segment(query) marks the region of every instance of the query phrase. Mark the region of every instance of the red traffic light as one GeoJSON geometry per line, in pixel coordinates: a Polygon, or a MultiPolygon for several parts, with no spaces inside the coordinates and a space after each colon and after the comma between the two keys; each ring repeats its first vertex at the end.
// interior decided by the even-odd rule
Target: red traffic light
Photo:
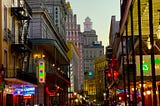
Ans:
{"type": "Polygon", "coordinates": [[[114,78],[115,80],[118,76],[120,74],[116,71],[114,71],[114,78]]]}
{"type": "MultiPolygon", "coordinates": [[[[120,74],[116,71],[114,71],[113,75],[115,80],[118,76],[120,74]]],[[[112,75],[109,71],[107,74],[107,77],[112,77],[112,75]]]]}

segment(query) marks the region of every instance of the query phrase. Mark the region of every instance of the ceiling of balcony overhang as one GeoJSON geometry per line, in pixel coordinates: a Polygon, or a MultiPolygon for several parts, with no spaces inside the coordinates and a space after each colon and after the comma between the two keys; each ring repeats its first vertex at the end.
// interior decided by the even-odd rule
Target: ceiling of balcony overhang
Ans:
{"type": "MultiPolygon", "coordinates": [[[[148,53],[147,42],[147,38],[148,40],[150,32],[149,19],[149,4],[148,0],[140,0],[141,4],[140,7],[141,5],[141,24],[142,38],[143,42],[142,40],[143,52],[144,54],[148,53]]],[[[156,47],[160,47],[160,40],[157,39],[157,30],[159,25],[160,17],[160,11],[157,10],[160,10],[160,0],[152,0],[152,5],[153,3],[152,7],[153,15],[153,30],[154,38],[156,46],[154,47],[156,51],[156,53],[160,53],[160,49],[156,47]]],[[[138,5],[137,0],[135,0],[133,6],[133,34],[134,35],[136,36],[139,35],[138,26],[139,28],[138,19],[138,5]]],[[[131,36],[131,18],[130,13],[131,15],[130,11],[128,15],[128,21],[127,19],[128,25],[127,23],[128,29],[128,36],[131,36]]],[[[126,34],[127,33],[123,33],[123,36],[126,36],[126,34]]],[[[124,29],[124,32],[127,30],[125,29],[124,29]]],[[[136,51],[139,53],[137,49],[136,51]]]]}
{"type": "MultiPolygon", "coordinates": [[[[143,55],[150,54],[151,54],[151,50],[147,47],[147,45],[146,41],[142,41],[142,46],[144,46],[140,49],[142,49],[142,53],[143,55]]],[[[160,54],[160,40],[157,40],[155,43],[154,50],[154,54],[156,54],[156,55],[160,54]]],[[[135,50],[136,55],[139,55],[140,54],[140,50],[138,46],[137,46],[135,50]]]]}
{"type": "MultiPolygon", "coordinates": [[[[142,35],[147,35],[145,36],[149,35],[150,31],[149,33],[149,5],[148,0],[141,0],[141,21],[142,31],[142,35]]],[[[156,29],[158,28],[159,22],[160,12],[157,11],[160,10],[160,0],[152,0],[153,2],[153,7],[152,5],[153,9],[152,8],[153,12],[153,22],[154,34],[156,34],[156,29]]],[[[138,13],[137,0],[135,0],[133,7],[133,23],[134,31],[134,35],[138,35],[138,13]]],[[[131,19],[130,14],[129,12],[128,19],[128,34],[130,37],[131,33],[131,19]]],[[[124,35],[125,37],[125,34],[124,35]]]]}
{"type": "Polygon", "coordinates": [[[47,54],[44,55],[48,55],[48,58],[49,56],[51,62],[56,63],[60,65],[60,64],[63,65],[61,64],[65,65],[63,64],[69,64],[69,60],[64,50],[60,48],[62,47],[55,41],[57,40],[51,39],[32,39],[31,41],[34,46],[34,49],[37,50],[43,50],[43,52],[47,54]],[[54,61],[56,62],[53,62],[54,61]]]}

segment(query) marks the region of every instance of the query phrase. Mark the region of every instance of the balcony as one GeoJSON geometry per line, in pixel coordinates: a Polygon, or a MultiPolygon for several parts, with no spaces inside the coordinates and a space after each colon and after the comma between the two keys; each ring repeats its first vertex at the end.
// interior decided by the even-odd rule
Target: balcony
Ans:
{"type": "Polygon", "coordinates": [[[50,39],[38,38],[40,39],[36,38],[38,39],[30,39],[31,43],[32,41],[33,46],[39,49],[40,51],[43,47],[43,51],[44,49],[46,53],[50,54],[50,58],[53,58],[54,60],[56,54],[56,56],[56,57],[60,57],[58,58],[60,59],[56,58],[57,59],[56,62],[57,60],[59,64],[68,64],[69,60],[66,54],[66,52],[60,43],[59,42],[58,43],[56,39],[50,39]],[[55,52],[56,50],[56,53],[55,52]]]}
{"type": "MultiPolygon", "coordinates": [[[[45,60],[46,57],[44,57],[45,63],[45,69],[46,75],[46,79],[51,79],[51,80],[55,79],[59,79],[68,83],[69,83],[70,80],[68,76],[69,69],[67,68],[70,66],[66,65],[59,65],[59,66],[57,65],[53,66],[50,61],[47,61],[47,59],[45,60]]],[[[35,74],[37,73],[38,75],[38,71],[36,67],[37,67],[37,64],[40,59],[41,61],[41,58],[35,58],[31,59],[31,60],[29,64],[29,67],[28,71],[29,73],[33,73],[35,74]]]]}
{"type": "Polygon", "coordinates": [[[6,81],[10,83],[24,84],[25,85],[30,84],[37,85],[37,80],[36,75],[28,73],[19,69],[15,70],[13,69],[12,73],[9,77],[9,73],[8,75],[9,71],[7,74],[5,78],[5,82],[6,81]]]}
{"type": "Polygon", "coordinates": [[[25,0],[20,0],[20,5],[17,7],[12,7],[11,10],[11,16],[16,16],[18,20],[30,20],[32,17],[32,11],[30,7],[25,0]]]}
{"type": "Polygon", "coordinates": [[[17,43],[12,43],[11,46],[11,52],[14,53],[12,52],[26,53],[26,52],[30,53],[32,50],[32,44],[28,39],[26,43],[27,44],[21,43],[19,43],[15,44],[17,43]]]}
{"type": "Polygon", "coordinates": [[[12,54],[14,52],[26,53],[24,52],[31,52],[31,48],[30,45],[24,44],[12,44],[11,47],[12,54]]]}
{"type": "Polygon", "coordinates": [[[59,78],[65,81],[69,82],[70,81],[68,76],[66,76],[68,75],[64,73],[59,70],[55,69],[52,69],[52,71],[47,72],[48,75],[52,75],[53,74],[59,78]]]}
{"type": "Polygon", "coordinates": [[[32,74],[31,76],[29,73],[19,70],[17,72],[16,78],[20,79],[21,80],[35,84],[37,84],[37,78],[32,74]]]}
{"type": "MultiPolygon", "coordinates": [[[[32,14],[32,11],[30,7],[25,0],[19,0],[19,6],[15,7],[11,7],[11,16],[15,16],[18,20],[19,22],[20,20],[20,27],[22,27],[18,29],[19,35],[15,35],[18,36],[18,41],[16,41],[12,42],[11,49],[12,52],[21,52],[19,53],[31,52],[31,47],[32,47],[30,42],[29,42],[27,38],[28,30],[29,21],[32,17],[31,18],[32,14]]],[[[15,40],[14,38],[13,40],[15,40]]]]}

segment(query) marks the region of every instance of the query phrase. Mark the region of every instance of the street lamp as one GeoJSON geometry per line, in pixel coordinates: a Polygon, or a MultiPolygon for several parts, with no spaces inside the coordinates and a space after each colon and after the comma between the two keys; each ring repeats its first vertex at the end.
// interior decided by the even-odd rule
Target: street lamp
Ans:
{"type": "Polygon", "coordinates": [[[103,93],[104,98],[104,102],[106,99],[106,93],[103,93]]]}

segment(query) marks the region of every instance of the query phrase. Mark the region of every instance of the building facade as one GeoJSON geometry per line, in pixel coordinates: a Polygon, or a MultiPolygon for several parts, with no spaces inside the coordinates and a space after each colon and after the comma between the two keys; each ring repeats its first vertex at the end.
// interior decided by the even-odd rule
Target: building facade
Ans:
{"type": "Polygon", "coordinates": [[[85,81],[84,91],[89,93],[86,94],[90,96],[90,101],[93,101],[95,97],[96,92],[95,81],[95,75],[94,62],[94,58],[96,57],[104,54],[104,45],[103,47],[101,41],[97,41],[97,38],[96,31],[92,29],[92,23],[89,17],[88,16],[85,20],[84,25],[84,29],[85,27],[83,34],[82,32],[83,36],[83,67],[85,78],[84,77],[85,81]]]}
{"type": "Polygon", "coordinates": [[[60,35],[65,42],[66,38],[66,35],[65,37],[66,33],[66,29],[65,25],[66,17],[67,8],[66,5],[66,1],[64,0],[48,0],[44,2],[43,1],[41,2],[45,5],[41,5],[43,6],[47,9],[48,13],[51,17],[54,23],[57,28],[59,33],[60,33],[60,35]]]}
{"type": "Polygon", "coordinates": [[[73,42],[67,42],[67,45],[69,49],[68,56],[70,60],[70,71],[71,69],[70,73],[71,77],[70,76],[71,84],[71,92],[78,92],[78,82],[77,84],[78,80],[78,74],[77,74],[79,70],[78,67],[79,69],[78,64],[79,66],[79,61],[80,57],[79,59],[79,54],[78,50],[74,44],[73,42]]]}
{"type": "Polygon", "coordinates": [[[119,52],[117,53],[118,50],[116,49],[120,49],[119,48],[118,44],[119,45],[118,41],[120,41],[119,32],[119,24],[120,22],[116,20],[116,16],[112,16],[111,19],[110,25],[109,38],[109,45],[113,48],[115,49],[112,49],[116,51],[113,51],[113,54],[117,57],[119,54],[119,52]]]}
{"type": "Polygon", "coordinates": [[[66,25],[66,41],[69,42],[73,42],[76,46],[79,51],[80,58],[79,63],[78,69],[80,70],[77,71],[78,77],[77,75],[78,81],[78,91],[81,91],[83,89],[84,83],[84,72],[82,66],[83,65],[82,60],[83,60],[82,57],[83,49],[81,48],[83,48],[82,44],[83,46],[82,37],[83,37],[80,31],[80,26],[81,25],[77,24],[77,15],[75,14],[73,14],[69,1],[67,4],[67,8],[68,12],[67,10],[66,25]]]}
{"type": "Polygon", "coordinates": [[[106,59],[108,64],[106,65],[106,69],[105,74],[106,72],[106,78],[105,76],[106,83],[105,85],[107,89],[107,93],[108,93],[106,97],[109,98],[111,103],[117,100],[115,91],[117,91],[117,85],[118,85],[120,80],[119,77],[120,77],[119,70],[120,58],[119,58],[122,52],[121,49],[123,47],[119,46],[120,44],[120,40],[121,40],[119,36],[119,21],[117,21],[115,16],[113,16],[112,15],[110,24],[109,41],[109,46],[107,46],[106,51],[106,59]]]}
{"type": "Polygon", "coordinates": [[[79,83],[77,83],[79,79],[78,78],[78,74],[77,74],[79,70],[78,67],[79,69],[78,65],[79,67],[79,62],[80,58],[79,53],[77,48],[73,42],[67,42],[67,45],[69,49],[69,52],[67,54],[69,58],[70,62],[70,70],[69,74],[70,78],[70,85],[71,85],[68,91],[69,93],[70,104],[74,104],[75,102],[76,97],[74,97],[74,94],[78,94],[78,90],[79,92],[78,87],[79,83]]]}
{"type": "Polygon", "coordinates": [[[105,90],[105,68],[107,64],[106,57],[105,55],[101,55],[101,56],[96,57],[94,60],[95,73],[95,77],[96,91],[96,103],[98,104],[102,104],[103,103],[105,99],[104,94],[106,93],[105,90]]]}
{"type": "Polygon", "coordinates": [[[68,50],[69,50],[65,42],[65,23],[64,19],[66,14],[66,4],[64,0],[57,1],[49,0],[46,1],[42,0],[37,1],[27,0],[28,4],[31,6],[33,15],[31,22],[30,21],[29,33],[28,37],[32,43],[32,48],[33,50],[32,55],[30,61],[30,67],[36,73],[38,80],[37,94],[37,98],[36,100],[39,105],[41,104],[47,106],[49,106],[53,104],[57,105],[64,106],[68,104],[68,89],[70,85],[69,76],[68,77],[70,63],[68,58],[67,55],[68,50]],[[55,23],[55,20],[57,20],[57,23],[55,23]],[[54,15],[56,14],[57,16],[54,15]]]}
{"type": "Polygon", "coordinates": [[[133,1],[133,0],[130,1],[126,0],[121,0],[121,10],[120,31],[121,42],[119,46],[119,49],[121,46],[122,55],[119,55],[121,59],[121,65],[119,70],[124,76],[122,77],[122,81],[121,85],[123,85],[123,90],[121,90],[121,95],[123,95],[123,99],[122,99],[125,103],[125,105],[135,103],[139,104],[139,103],[143,106],[158,106],[159,104],[159,74],[158,70],[160,70],[156,67],[160,64],[156,61],[159,60],[159,10],[160,2],[156,0],[149,0],[151,1],[143,0],[139,1],[137,0],[133,1]],[[126,94],[128,94],[128,98],[125,97],[126,94]]]}
{"type": "Polygon", "coordinates": [[[36,74],[30,74],[29,72],[30,70],[28,69],[29,65],[29,58],[31,54],[31,47],[30,42],[27,38],[28,33],[28,29],[32,15],[32,11],[30,7],[25,0],[1,0],[0,3],[0,9],[1,13],[0,18],[0,43],[1,41],[0,48],[1,48],[0,55],[0,70],[1,74],[0,81],[0,104],[3,106],[13,106],[17,105],[17,106],[29,104],[33,105],[37,102],[33,99],[36,98],[35,92],[37,87],[37,81],[36,74]],[[31,96],[26,96],[29,95],[31,96]]]}

